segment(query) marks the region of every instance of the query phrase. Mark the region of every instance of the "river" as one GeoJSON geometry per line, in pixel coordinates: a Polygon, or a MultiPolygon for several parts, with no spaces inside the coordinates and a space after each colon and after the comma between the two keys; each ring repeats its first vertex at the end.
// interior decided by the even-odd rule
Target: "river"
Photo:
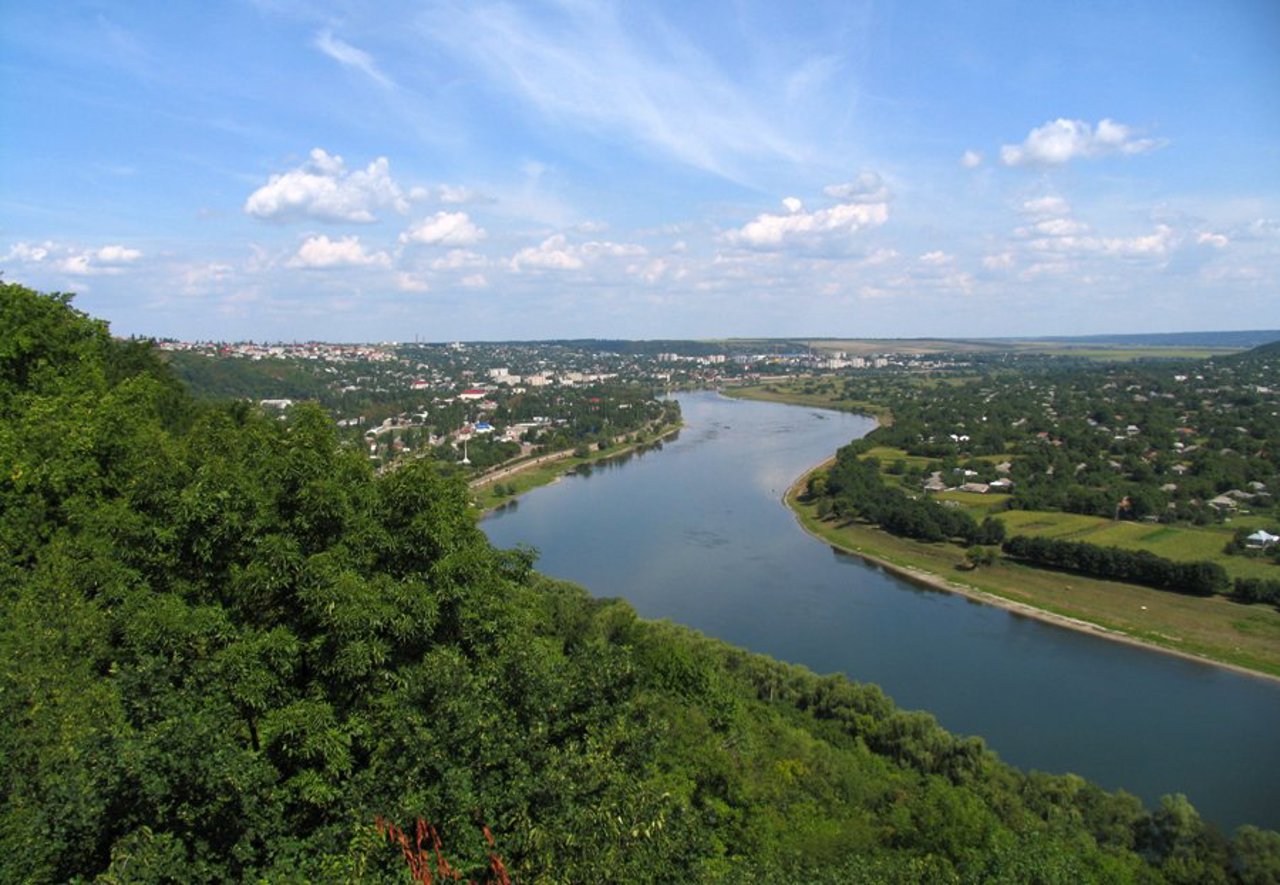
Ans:
{"type": "Polygon", "coordinates": [[[732,643],[825,673],[839,671],[858,681],[877,683],[903,708],[928,710],[951,732],[981,736],[1004,760],[1024,769],[1076,773],[1110,788],[1123,788],[1152,805],[1163,794],[1184,792],[1204,817],[1229,831],[1243,822],[1280,830],[1280,684],[1057,627],[940,591],[923,589],[808,536],[780,500],[785,488],[804,471],[875,426],[870,418],[802,407],[736,400],[703,391],[679,396],[687,427],[661,448],[619,459],[536,490],[481,523],[495,546],[533,545],[541,572],[580,583],[599,596],[623,596],[643,617],[671,619],[732,643]]]}

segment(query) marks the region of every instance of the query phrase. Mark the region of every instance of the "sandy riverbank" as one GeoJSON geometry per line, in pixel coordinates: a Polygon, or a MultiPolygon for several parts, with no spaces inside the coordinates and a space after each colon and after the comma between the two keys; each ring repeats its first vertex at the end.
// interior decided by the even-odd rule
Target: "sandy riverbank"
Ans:
{"type": "Polygon", "coordinates": [[[782,501],[792,512],[800,526],[814,538],[843,552],[853,555],[920,586],[963,596],[968,599],[1060,627],[1101,637],[1110,640],[1226,669],[1237,673],[1280,683],[1280,677],[1200,655],[1152,643],[1129,634],[1081,619],[1045,610],[1023,602],[1012,600],[924,570],[891,562],[852,546],[844,545],[813,532],[805,523],[796,507],[796,499],[806,486],[809,476],[831,464],[836,459],[828,458],[803,473],[784,493],[782,501]]]}

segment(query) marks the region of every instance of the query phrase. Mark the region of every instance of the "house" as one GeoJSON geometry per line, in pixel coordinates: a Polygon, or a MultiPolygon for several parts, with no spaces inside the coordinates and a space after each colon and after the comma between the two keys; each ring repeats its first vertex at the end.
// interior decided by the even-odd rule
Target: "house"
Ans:
{"type": "Polygon", "coordinates": [[[1211,499],[1208,503],[1210,506],[1220,511],[1237,509],[1237,502],[1232,498],[1224,494],[1211,499]]]}
{"type": "Polygon", "coordinates": [[[967,482],[960,485],[958,491],[980,494],[986,494],[989,490],[989,485],[985,483],[975,482],[967,482]]]}
{"type": "Polygon", "coordinates": [[[1280,535],[1272,534],[1264,530],[1259,530],[1246,537],[1245,541],[1247,547],[1258,549],[1263,549],[1268,547],[1280,540],[1280,535]]]}

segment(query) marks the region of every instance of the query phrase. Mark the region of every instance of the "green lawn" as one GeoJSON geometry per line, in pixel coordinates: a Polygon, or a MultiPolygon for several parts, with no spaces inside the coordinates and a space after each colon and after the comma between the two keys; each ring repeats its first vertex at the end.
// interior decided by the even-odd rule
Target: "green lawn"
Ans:
{"type": "Polygon", "coordinates": [[[1224,554],[1222,549],[1233,537],[1235,525],[1201,527],[1180,525],[1172,526],[1138,522],[1118,521],[1092,516],[1045,511],[1009,511],[999,515],[1009,533],[1087,542],[1095,545],[1147,551],[1175,561],[1212,561],[1221,564],[1231,577],[1252,577],[1280,579],[1280,568],[1270,559],[1224,554]]]}
{"type": "MultiPolygon", "coordinates": [[[[1008,562],[971,571],[958,570],[965,551],[951,543],[926,544],[892,536],[872,526],[818,519],[813,506],[796,500],[793,492],[787,499],[807,529],[828,542],[890,564],[926,572],[974,589],[1121,632],[1146,642],[1280,677],[1280,611],[1264,605],[1245,606],[1218,595],[1208,599],[1036,568],[1008,562]]],[[[1035,513],[1024,524],[1049,523],[1063,514],[1035,513]]],[[[1065,523],[1090,518],[1066,515],[1065,523]]],[[[1142,526],[1149,531],[1164,527],[1142,526]]]]}

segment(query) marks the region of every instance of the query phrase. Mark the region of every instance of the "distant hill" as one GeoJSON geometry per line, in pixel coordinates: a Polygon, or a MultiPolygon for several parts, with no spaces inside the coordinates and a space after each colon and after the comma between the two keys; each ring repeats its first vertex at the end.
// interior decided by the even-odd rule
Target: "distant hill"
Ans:
{"type": "Polygon", "coordinates": [[[1124,347],[1201,347],[1245,350],[1274,342],[1280,342],[1280,330],[1243,330],[1239,331],[1218,331],[1097,335],[1087,336],[1050,336],[1001,340],[1124,347]]]}
{"type": "Polygon", "coordinates": [[[1280,340],[1276,340],[1262,345],[1257,346],[1237,356],[1241,358],[1268,358],[1280,356],[1280,340]]]}

